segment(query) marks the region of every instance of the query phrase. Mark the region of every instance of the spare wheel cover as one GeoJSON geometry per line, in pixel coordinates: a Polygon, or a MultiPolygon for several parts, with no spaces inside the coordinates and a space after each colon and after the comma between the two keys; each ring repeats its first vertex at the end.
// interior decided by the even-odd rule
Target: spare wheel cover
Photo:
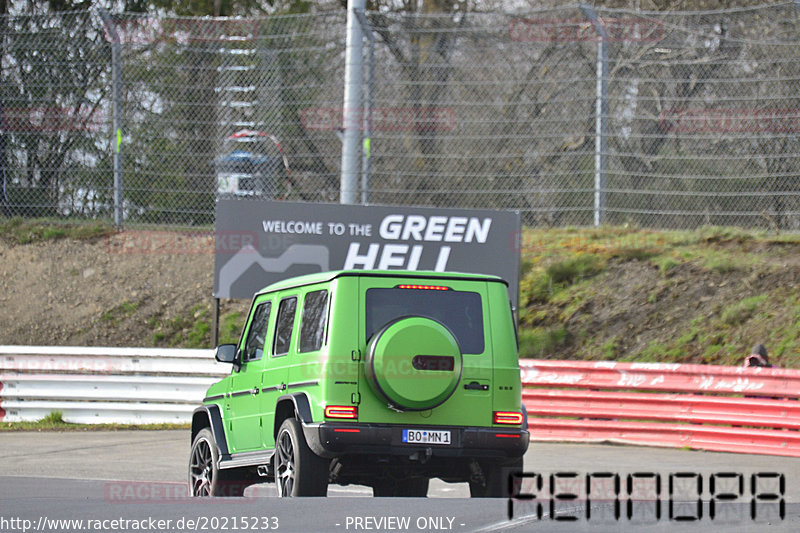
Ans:
{"type": "Polygon", "coordinates": [[[376,333],[368,344],[365,365],[366,376],[373,390],[393,407],[400,410],[425,410],[438,406],[449,398],[458,386],[462,371],[462,355],[457,341],[449,329],[439,322],[426,317],[412,316],[400,318],[389,323],[376,333]]]}

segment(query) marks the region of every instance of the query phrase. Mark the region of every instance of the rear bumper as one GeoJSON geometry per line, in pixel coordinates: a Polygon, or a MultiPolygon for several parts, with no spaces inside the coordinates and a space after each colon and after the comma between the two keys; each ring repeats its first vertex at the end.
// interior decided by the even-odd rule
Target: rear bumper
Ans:
{"type": "Polygon", "coordinates": [[[304,434],[309,447],[319,456],[330,458],[359,454],[410,456],[420,452],[428,456],[441,457],[466,458],[514,459],[523,456],[529,445],[529,434],[527,430],[516,427],[505,428],[501,427],[484,428],[435,426],[410,426],[346,423],[319,423],[303,425],[304,434]],[[403,429],[420,430],[441,430],[450,431],[451,443],[446,445],[438,444],[409,444],[402,441],[403,429]]]}

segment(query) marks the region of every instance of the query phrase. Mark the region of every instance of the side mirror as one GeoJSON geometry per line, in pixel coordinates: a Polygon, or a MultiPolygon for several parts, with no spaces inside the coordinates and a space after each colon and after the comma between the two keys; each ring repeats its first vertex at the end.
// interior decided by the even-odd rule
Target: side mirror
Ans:
{"type": "Polygon", "coordinates": [[[236,360],[237,350],[237,346],[234,344],[224,344],[217,347],[215,353],[215,359],[220,362],[225,363],[234,363],[236,360]]]}

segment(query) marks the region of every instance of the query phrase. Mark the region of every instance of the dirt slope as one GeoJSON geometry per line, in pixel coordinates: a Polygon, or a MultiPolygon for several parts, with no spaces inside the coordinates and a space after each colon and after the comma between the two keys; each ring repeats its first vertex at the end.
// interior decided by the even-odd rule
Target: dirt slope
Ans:
{"type": "MultiPolygon", "coordinates": [[[[89,240],[60,239],[21,245],[0,242],[0,301],[3,311],[0,317],[0,344],[129,346],[151,346],[155,344],[185,344],[185,337],[195,329],[196,318],[206,321],[205,332],[209,329],[213,278],[213,238],[208,235],[191,235],[163,232],[123,232],[104,238],[89,240]]],[[[205,344],[210,344],[210,333],[205,344]]]]}
{"type": "MultiPolygon", "coordinates": [[[[573,230],[525,231],[523,241],[523,275],[521,284],[520,337],[522,357],[647,360],[737,364],[755,342],[765,342],[776,364],[800,368],[800,237],[754,235],[718,229],[678,233],[659,233],[612,228],[601,230],[573,230]]],[[[213,274],[213,238],[208,234],[130,231],[87,240],[61,239],[19,245],[0,240],[0,344],[210,347],[213,274]]],[[[222,341],[236,338],[249,302],[222,301],[222,341]]]]}

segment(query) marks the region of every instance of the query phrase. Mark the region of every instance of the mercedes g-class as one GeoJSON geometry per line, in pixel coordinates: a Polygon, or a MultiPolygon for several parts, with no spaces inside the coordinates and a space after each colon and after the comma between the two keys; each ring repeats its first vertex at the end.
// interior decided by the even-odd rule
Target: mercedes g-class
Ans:
{"type": "Polygon", "coordinates": [[[407,271],[336,271],[303,276],[272,284],[255,295],[239,343],[218,346],[215,359],[232,365],[231,374],[209,388],[202,406],[193,413],[189,481],[191,495],[241,495],[248,484],[275,480],[280,496],[325,496],[329,483],[371,485],[375,496],[426,496],[430,478],[437,477],[448,482],[468,482],[472,497],[506,497],[511,473],[522,468],[522,457],[528,446],[527,414],[521,402],[521,385],[515,325],[505,280],[489,275],[407,271]]]}

